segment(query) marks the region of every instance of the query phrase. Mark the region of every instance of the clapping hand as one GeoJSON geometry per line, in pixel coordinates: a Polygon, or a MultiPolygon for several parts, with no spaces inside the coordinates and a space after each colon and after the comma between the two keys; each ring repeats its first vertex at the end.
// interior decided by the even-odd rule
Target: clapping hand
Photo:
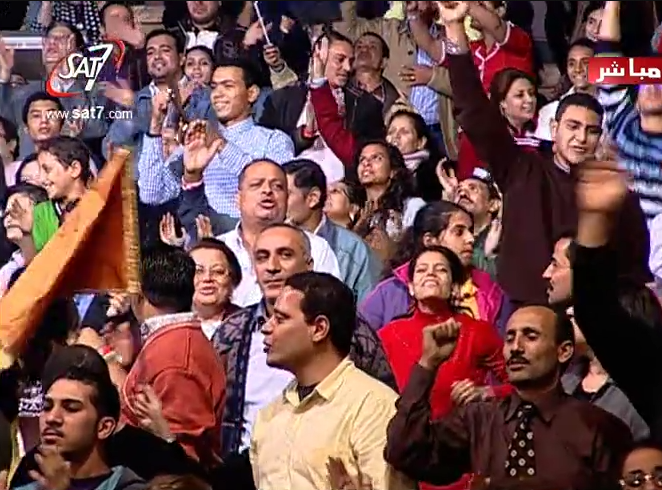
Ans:
{"type": "Polygon", "coordinates": [[[213,231],[211,222],[210,218],[201,214],[196,217],[196,224],[197,236],[198,240],[205,238],[209,238],[213,237],[213,231]]]}
{"type": "Polygon", "coordinates": [[[166,213],[161,219],[159,228],[161,240],[166,244],[177,247],[184,247],[188,237],[184,229],[181,238],[177,236],[174,217],[170,213],[166,213]]]}
{"type": "Polygon", "coordinates": [[[190,175],[195,175],[199,177],[211,162],[213,158],[221,149],[225,142],[217,133],[210,133],[206,121],[196,120],[191,123],[188,127],[184,139],[184,164],[185,172],[190,175]]]}
{"type": "Polygon", "coordinates": [[[460,331],[461,325],[457,320],[451,318],[442,323],[428,326],[423,329],[423,353],[419,363],[425,368],[431,370],[435,370],[445,361],[451,356],[455,348],[460,331]]]}

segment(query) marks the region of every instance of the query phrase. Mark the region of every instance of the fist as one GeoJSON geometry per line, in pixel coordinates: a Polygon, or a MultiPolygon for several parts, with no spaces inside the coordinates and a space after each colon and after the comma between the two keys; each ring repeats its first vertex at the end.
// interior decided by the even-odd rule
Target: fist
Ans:
{"type": "Polygon", "coordinates": [[[461,325],[457,320],[451,318],[442,323],[425,327],[423,331],[423,353],[421,359],[420,364],[427,369],[436,370],[440,364],[447,360],[452,354],[455,348],[460,331],[461,325]]]}

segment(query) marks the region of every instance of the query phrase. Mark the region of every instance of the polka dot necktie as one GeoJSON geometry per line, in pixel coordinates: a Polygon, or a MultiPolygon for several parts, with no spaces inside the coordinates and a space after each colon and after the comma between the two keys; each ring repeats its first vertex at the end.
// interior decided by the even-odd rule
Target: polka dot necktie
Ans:
{"type": "Polygon", "coordinates": [[[533,434],[530,424],[536,408],[530,403],[524,403],[519,408],[517,414],[517,425],[514,432],[508,449],[508,453],[505,464],[505,468],[508,476],[514,478],[533,477],[536,473],[535,456],[533,434]]]}

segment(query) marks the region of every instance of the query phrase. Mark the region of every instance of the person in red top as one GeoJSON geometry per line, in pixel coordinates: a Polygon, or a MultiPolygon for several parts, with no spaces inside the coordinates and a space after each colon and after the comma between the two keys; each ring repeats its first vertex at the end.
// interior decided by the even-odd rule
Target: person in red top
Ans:
{"type": "MultiPolygon", "coordinates": [[[[395,377],[399,390],[404,390],[412,370],[422,355],[422,341],[424,327],[441,323],[452,317],[462,325],[453,356],[439,369],[430,398],[433,419],[442,417],[450,412],[454,404],[461,405],[475,400],[506,396],[512,389],[508,383],[502,350],[503,343],[495,327],[484,321],[476,320],[457,307],[453,298],[458,297],[464,280],[465,270],[458,256],[447,247],[433,246],[420,250],[410,262],[408,267],[409,291],[415,302],[411,315],[392,321],[378,332],[395,377]],[[486,385],[489,372],[504,385],[492,387],[486,385]]],[[[467,477],[458,482],[458,488],[466,488],[467,477]]],[[[423,485],[423,489],[432,487],[423,485]]]]}
{"type": "MultiPolygon", "coordinates": [[[[478,68],[482,84],[486,93],[491,93],[493,82],[499,73],[506,69],[514,69],[529,77],[535,88],[533,52],[533,44],[529,35],[522,29],[504,20],[506,10],[504,1],[468,1],[468,15],[471,19],[471,28],[480,33],[480,39],[471,41],[470,46],[475,64],[478,68]]],[[[470,143],[460,129],[458,140],[458,175],[460,179],[468,178],[476,167],[486,168],[484,164],[478,160],[470,143]]],[[[452,52],[454,47],[445,39],[440,43],[433,43],[430,38],[429,47],[430,55],[439,60],[440,64],[446,65],[446,52],[452,52]]],[[[526,137],[522,139],[524,146],[538,147],[533,138],[526,137]]],[[[527,135],[518,133],[513,135],[520,138],[527,135]]]]}

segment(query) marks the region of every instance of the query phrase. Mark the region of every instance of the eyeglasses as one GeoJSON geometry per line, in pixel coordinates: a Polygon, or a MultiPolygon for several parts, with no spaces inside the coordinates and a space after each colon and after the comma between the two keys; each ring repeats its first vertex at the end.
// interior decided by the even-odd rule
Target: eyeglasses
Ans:
{"type": "Polygon", "coordinates": [[[632,472],[624,476],[619,482],[622,488],[641,488],[645,483],[650,482],[657,488],[662,488],[662,468],[656,468],[650,473],[646,473],[642,471],[638,471],[632,472]]]}

